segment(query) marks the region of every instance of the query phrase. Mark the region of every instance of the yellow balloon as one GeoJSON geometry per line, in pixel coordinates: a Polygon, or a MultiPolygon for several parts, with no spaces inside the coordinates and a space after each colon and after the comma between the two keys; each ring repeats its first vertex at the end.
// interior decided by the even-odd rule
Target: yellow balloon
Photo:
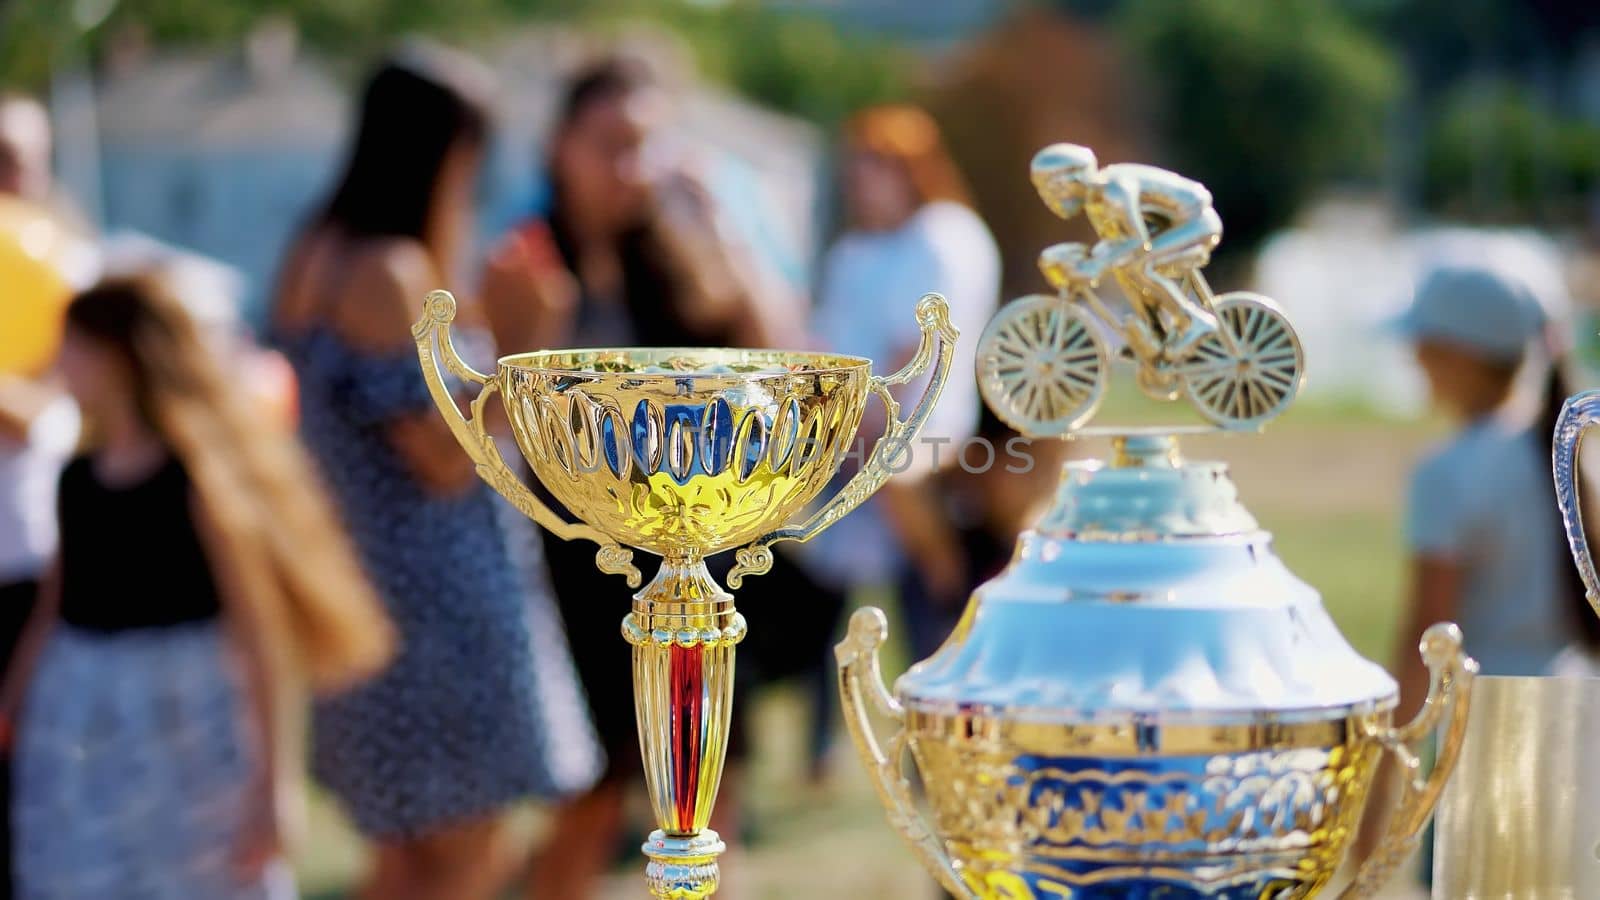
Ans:
{"type": "Polygon", "coordinates": [[[72,294],[66,271],[80,240],[60,217],[40,207],[11,197],[0,196],[0,373],[34,375],[49,367],[60,342],[64,310],[72,294]]]}

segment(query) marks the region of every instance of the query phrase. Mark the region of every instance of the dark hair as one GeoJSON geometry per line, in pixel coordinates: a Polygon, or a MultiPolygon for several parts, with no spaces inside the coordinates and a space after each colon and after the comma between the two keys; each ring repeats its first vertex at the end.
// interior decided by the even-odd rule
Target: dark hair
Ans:
{"type": "Polygon", "coordinates": [[[459,145],[482,146],[490,132],[484,81],[472,60],[430,45],[418,45],[382,64],[369,80],[362,96],[357,131],[345,169],[320,218],[354,236],[396,236],[424,240],[427,234],[436,185],[448,153],[459,145]]]}
{"type": "MultiPolygon", "coordinates": [[[[690,262],[666,236],[662,222],[653,212],[642,222],[615,237],[623,278],[623,300],[634,327],[636,340],[659,346],[728,345],[734,340],[730,328],[707,329],[690,327],[683,310],[703,301],[690,262]]],[[[591,108],[655,88],[656,82],[647,66],[637,59],[611,55],[589,63],[574,75],[565,93],[554,128],[557,138],[591,108]]],[[[568,268],[576,271],[579,248],[569,222],[571,195],[562,183],[561,174],[551,158],[548,163],[553,199],[548,217],[552,237],[568,268]]]]}
{"type": "MultiPolygon", "coordinates": [[[[1562,540],[1559,549],[1561,575],[1558,586],[1564,597],[1563,607],[1568,620],[1566,624],[1586,648],[1592,650],[1600,649],[1600,611],[1595,610],[1588,601],[1586,589],[1578,569],[1568,557],[1566,542],[1562,540]]],[[[1564,403],[1571,393],[1560,359],[1552,359],[1541,402],[1541,414],[1536,426],[1545,460],[1552,459],[1556,425],[1564,403]]],[[[1581,505],[1594,510],[1592,494],[1579,471],[1575,473],[1581,505]]],[[[1553,496],[1550,505],[1553,514],[1559,515],[1553,496]]],[[[1565,534],[1565,526],[1561,525],[1558,533],[1565,534]]],[[[1591,531],[1590,542],[1595,542],[1591,531]]]]}
{"type": "Polygon", "coordinates": [[[241,599],[249,604],[253,623],[270,630],[263,636],[295,666],[316,685],[332,689],[376,672],[391,655],[390,627],[334,512],[317,485],[311,464],[287,430],[272,427],[229,379],[185,306],[157,276],[145,276],[107,280],[77,295],[65,310],[66,329],[119,356],[127,364],[139,412],[188,473],[203,507],[210,514],[240,575],[241,599]]]}
{"type": "Polygon", "coordinates": [[[655,86],[655,81],[649,69],[640,60],[623,56],[608,56],[592,61],[578,70],[569,83],[560,105],[555,127],[557,133],[568,127],[592,106],[622,98],[655,86]]]}
{"type": "Polygon", "coordinates": [[[959,169],[950,155],[936,120],[922,108],[906,104],[887,104],[867,108],[854,114],[845,125],[846,140],[855,148],[880,156],[898,166],[915,191],[919,205],[946,200],[971,207],[970,193],[959,169]]]}

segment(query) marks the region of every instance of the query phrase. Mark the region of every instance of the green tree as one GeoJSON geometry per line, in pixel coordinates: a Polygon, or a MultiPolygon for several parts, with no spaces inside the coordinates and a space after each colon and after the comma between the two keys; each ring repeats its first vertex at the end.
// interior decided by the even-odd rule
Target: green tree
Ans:
{"type": "Polygon", "coordinates": [[[1229,253],[1249,249],[1269,232],[1287,223],[1315,189],[1333,179],[1373,175],[1380,166],[1383,131],[1400,74],[1388,49],[1356,26],[1332,0],[1129,0],[1117,17],[1134,65],[1156,96],[1160,130],[1175,168],[1209,185],[1228,232],[1223,246],[1229,253]]]}
{"type": "Polygon", "coordinates": [[[1424,144],[1423,197],[1428,209],[1457,218],[1494,222],[1579,222],[1588,211],[1585,203],[1600,184],[1600,125],[1562,116],[1513,82],[1468,81],[1449,94],[1427,132],[1424,144]]]}
{"type": "Polygon", "coordinates": [[[914,61],[902,47],[884,38],[850,33],[831,21],[803,13],[775,11],[751,0],[736,0],[725,4],[665,3],[623,4],[610,15],[613,19],[647,18],[676,32],[692,47],[703,74],[728,85],[755,102],[826,125],[832,125],[855,110],[869,104],[906,97],[914,61]]]}
{"type": "Polygon", "coordinates": [[[119,0],[105,24],[87,34],[73,25],[73,8],[109,0],[0,0],[0,82],[38,88],[49,74],[53,48],[74,40],[91,53],[104,36],[135,25],[160,44],[213,45],[237,41],[264,17],[277,16],[295,22],[311,46],[344,60],[369,56],[400,33],[427,32],[467,41],[506,26],[551,21],[601,28],[644,19],[679,34],[695,52],[703,71],[756,101],[828,124],[864,104],[905,96],[912,63],[907,54],[885,39],[853,35],[823,18],[770,9],[753,0],[708,4],[669,0],[119,0]]]}

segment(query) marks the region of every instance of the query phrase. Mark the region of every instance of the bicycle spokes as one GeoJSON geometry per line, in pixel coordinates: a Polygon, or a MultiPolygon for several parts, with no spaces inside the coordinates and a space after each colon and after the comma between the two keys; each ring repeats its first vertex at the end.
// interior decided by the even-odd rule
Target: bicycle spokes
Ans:
{"type": "Polygon", "coordinates": [[[979,340],[977,381],[985,401],[1000,419],[1023,434],[1042,437],[1060,435],[1075,428],[1092,416],[1104,393],[1108,365],[1107,350],[1096,326],[1083,311],[1058,297],[1034,295],[1010,303],[995,316],[979,340]]]}

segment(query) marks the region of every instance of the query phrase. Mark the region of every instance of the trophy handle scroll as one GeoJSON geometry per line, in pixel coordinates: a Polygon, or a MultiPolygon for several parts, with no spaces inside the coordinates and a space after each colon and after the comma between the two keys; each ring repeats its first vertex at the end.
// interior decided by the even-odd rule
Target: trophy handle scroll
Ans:
{"type": "Polygon", "coordinates": [[[966,900],[977,900],[977,894],[961,880],[941,840],[920,816],[902,766],[906,745],[904,708],[884,685],[878,653],[887,636],[887,620],[882,610],[869,607],[857,610],[851,618],[846,637],[836,647],[844,718],[859,756],[868,764],[869,775],[892,827],[901,834],[920,863],[952,896],[966,900]],[[885,742],[881,742],[871,720],[872,710],[896,722],[898,730],[885,742]]]}
{"type": "Polygon", "coordinates": [[[803,522],[770,531],[735,553],[736,564],[726,578],[729,587],[737,589],[745,576],[764,574],[774,565],[771,544],[787,540],[805,542],[862,504],[895,473],[895,462],[911,452],[911,442],[920,433],[947,381],[959,332],[950,320],[948,302],[941,296],[932,292],[922,297],[915,309],[921,337],[917,353],[901,370],[886,376],[873,376],[869,386],[886,407],[888,426],[859,472],[834,496],[803,522]],[[926,373],[931,363],[933,374],[915,408],[902,420],[899,406],[889,389],[894,386],[906,384],[926,373]]]}
{"type": "Polygon", "coordinates": [[[1588,391],[1573,396],[1565,402],[1558,418],[1554,439],[1553,462],[1557,499],[1571,552],[1585,587],[1587,601],[1600,614],[1600,579],[1597,575],[1584,528],[1580,506],[1578,454],[1584,434],[1589,427],[1600,421],[1600,391],[1588,391]]]}
{"type": "Polygon", "coordinates": [[[499,390],[499,380],[475,370],[462,359],[451,341],[450,326],[457,312],[457,302],[450,292],[438,289],[427,294],[422,318],[413,325],[412,332],[429,392],[456,439],[475,464],[478,475],[525,515],[564,540],[585,539],[598,543],[597,565],[603,572],[625,575],[628,586],[638,588],[642,581],[640,571],[632,563],[632,553],[591,526],[580,522],[569,522],[530,491],[505,462],[485,424],[484,406],[499,390]],[[471,418],[464,417],[445,383],[445,372],[481,388],[470,404],[471,418]]]}
{"type": "Polygon", "coordinates": [[[1462,633],[1455,624],[1442,623],[1431,626],[1424,634],[1418,648],[1430,672],[1429,691],[1418,714],[1406,725],[1386,727],[1378,735],[1381,746],[1394,756],[1403,773],[1402,793],[1375,853],[1362,862],[1351,882],[1340,895],[1340,900],[1361,900],[1375,895],[1417,848],[1424,826],[1431,817],[1463,746],[1470,708],[1471,683],[1477,671],[1477,663],[1464,653],[1462,633]],[[1434,733],[1449,715],[1432,771],[1424,776],[1422,761],[1414,747],[1434,733]]]}

